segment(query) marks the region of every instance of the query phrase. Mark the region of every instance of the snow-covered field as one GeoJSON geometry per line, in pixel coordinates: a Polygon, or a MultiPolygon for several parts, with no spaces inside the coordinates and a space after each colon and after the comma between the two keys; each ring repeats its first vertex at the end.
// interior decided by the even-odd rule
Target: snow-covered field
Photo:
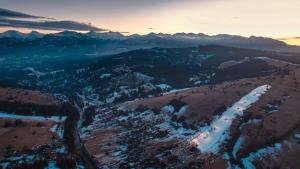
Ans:
{"type": "Polygon", "coordinates": [[[64,72],[65,70],[63,69],[51,71],[49,72],[50,71],[46,72],[42,72],[37,70],[32,67],[27,67],[23,69],[23,71],[27,71],[31,72],[26,75],[30,76],[34,76],[38,78],[43,76],[50,75],[54,75],[58,73],[64,72]]]}
{"type": "Polygon", "coordinates": [[[250,107],[253,103],[257,102],[262,95],[269,89],[272,87],[269,85],[264,85],[259,87],[258,87],[250,92],[250,93],[243,97],[231,107],[226,110],[220,117],[215,119],[211,124],[210,126],[207,126],[200,129],[200,133],[199,133],[192,139],[192,143],[197,145],[197,148],[203,153],[214,153],[218,152],[219,148],[219,147],[228,136],[228,130],[231,125],[232,121],[238,116],[239,116],[243,115],[243,111],[244,111],[250,107]]]}
{"type": "Polygon", "coordinates": [[[244,59],[240,60],[236,61],[238,60],[231,60],[221,63],[218,68],[221,69],[223,69],[233,66],[243,63],[249,61],[249,57],[245,57],[244,59]]]}
{"type": "Polygon", "coordinates": [[[297,66],[298,64],[293,63],[281,60],[275,59],[268,57],[260,56],[262,57],[255,57],[255,59],[257,59],[267,61],[279,62],[284,64],[288,64],[297,66]]]}

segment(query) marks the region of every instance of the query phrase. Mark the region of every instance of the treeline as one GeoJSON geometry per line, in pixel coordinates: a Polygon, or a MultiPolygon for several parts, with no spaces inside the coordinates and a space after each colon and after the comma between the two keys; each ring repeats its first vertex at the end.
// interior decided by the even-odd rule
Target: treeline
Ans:
{"type": "Polygon", "coordinates": [[[0,111],[6,112],[8,113],[12,113],[20,115],[25,115],[47,116],[61,116],[68,115],[69,109],[70,109],[68,103],[63,103],[59,105],[42,105],[30,104],[26,104],[15,102],[4,101],[0,101],[0,111]]]}
{"type": "Polygon", "coordinates": [[[73,106],[70,104],[65,104],[65,108],[67,113],[68,111],[68,116],[66,119],[64,123],[64,134],[63,136],[65,144],[67,145],[69,150],[71,153],[75,151],[75,145],[74,140],[75,142],[74,132],[76,129],[77,121],[78,121],[80,117],[79,118],[79,113],[77,109],[73,106]]]}

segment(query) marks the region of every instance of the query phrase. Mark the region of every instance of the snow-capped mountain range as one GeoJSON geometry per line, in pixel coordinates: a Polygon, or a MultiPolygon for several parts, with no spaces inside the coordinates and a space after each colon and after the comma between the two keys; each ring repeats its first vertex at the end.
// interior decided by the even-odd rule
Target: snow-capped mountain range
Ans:
{"type": "Polygon", "coordinates": [[[249,37],[245,37],[241,36],[224,34],[212,35],[212,36],[200,33],[199,34],[191,33],[175,33],[177,34],[150,33],[145,35],[141,35],[135,34],[127,36],[119,32],[101,32],[91,31],[86,33],[82,33],[71,31],[65,31],[57,33],[49,34],[44,34],[34,31],[30,33],[22,33],[14,30],[10,30],[0,34],[0,38],[11,38],[20,40],[24,41],[29,40],[38,40],[42,38],[46,39],[51,37],[52,38],[65,38],[63,37],[72,38],[82,39],[89,40],[87,39],[95,40],[121,42],[127,44],[130,46],[139,46],[136,48],[141,48],[140,46],[144,46],[142,48],[161,47],[182,47],[204,45],[220,45],[236,47],[248,48],[255,49],[276,51],[287,52],[300,52],[300,47],[296,46],[292,46],[285,43],[281,41],[270,38],[253,36],[249,37]]]}

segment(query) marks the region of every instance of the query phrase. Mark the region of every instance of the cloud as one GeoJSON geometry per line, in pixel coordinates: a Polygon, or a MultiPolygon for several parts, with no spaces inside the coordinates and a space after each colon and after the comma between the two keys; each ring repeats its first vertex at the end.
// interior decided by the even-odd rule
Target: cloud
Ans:
{"type": "Polygon", "coordinates": [[[298,40],[296,39],[300,40],[300,37],[289,37],[287,38],[280,38],[277,40],[298,40]]]}
{"type": "Polygon", "coordinates": [[[31,15],[23,13],[10,10],[6,9],[0,8],[0,17],[9,18],[22,18],[26,19],[24,18],[29,19],[52,19],[54,18],[50,18],[38,16],[31,15]]]}
{"type": "Polygon", "coordinates": [[[54,30],[64,30],[85,31],[91,31],[89,30],[98,31],[105,31],[105,29],[99,28],[94,26],[90,24],[82,23],[74,21],[58,21],[52,18],[49,18],[41,16],[36,16],[23,13],[9,10],[0,8],[0,27],[5,27],[26,28],[33,29],[54,30]],[[30,20],[24,20],[26,19],[32,19],[30,20]]]}
{"type": "Polygon", "coordinates": [[[103,29],[93,26],[89,24],[82,23],[71,21],[31,21],[15,20],[0,18],[0,27],[8,27],[25,28],[34,29],[53,30],[66,30],[85,31],[91,31],[89,30],[98,31],[105,31],[105,29],[103,29]]]}

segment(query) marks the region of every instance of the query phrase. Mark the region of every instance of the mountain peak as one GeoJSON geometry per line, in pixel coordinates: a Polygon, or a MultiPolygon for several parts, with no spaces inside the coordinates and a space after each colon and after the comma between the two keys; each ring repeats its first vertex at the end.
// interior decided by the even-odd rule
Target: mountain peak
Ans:
{"type": "Polygon", "coordinates": [[[26,35],[18,31],[14,30],[9,30],[7,31],[6,31],[0,34],[1,39],[2,38],[6,37],[4,38],[13,38],[20,39],[24,38],[24,35],[26,35]]]}
{"type": "Polygon", "coordinates": [[[109,32],[104,32],[88,31],[90,32],[86,33],[86,35],[92,38],[105,39],[122,39],[126,37],[119,32],[107,31],[109,32]]]}

